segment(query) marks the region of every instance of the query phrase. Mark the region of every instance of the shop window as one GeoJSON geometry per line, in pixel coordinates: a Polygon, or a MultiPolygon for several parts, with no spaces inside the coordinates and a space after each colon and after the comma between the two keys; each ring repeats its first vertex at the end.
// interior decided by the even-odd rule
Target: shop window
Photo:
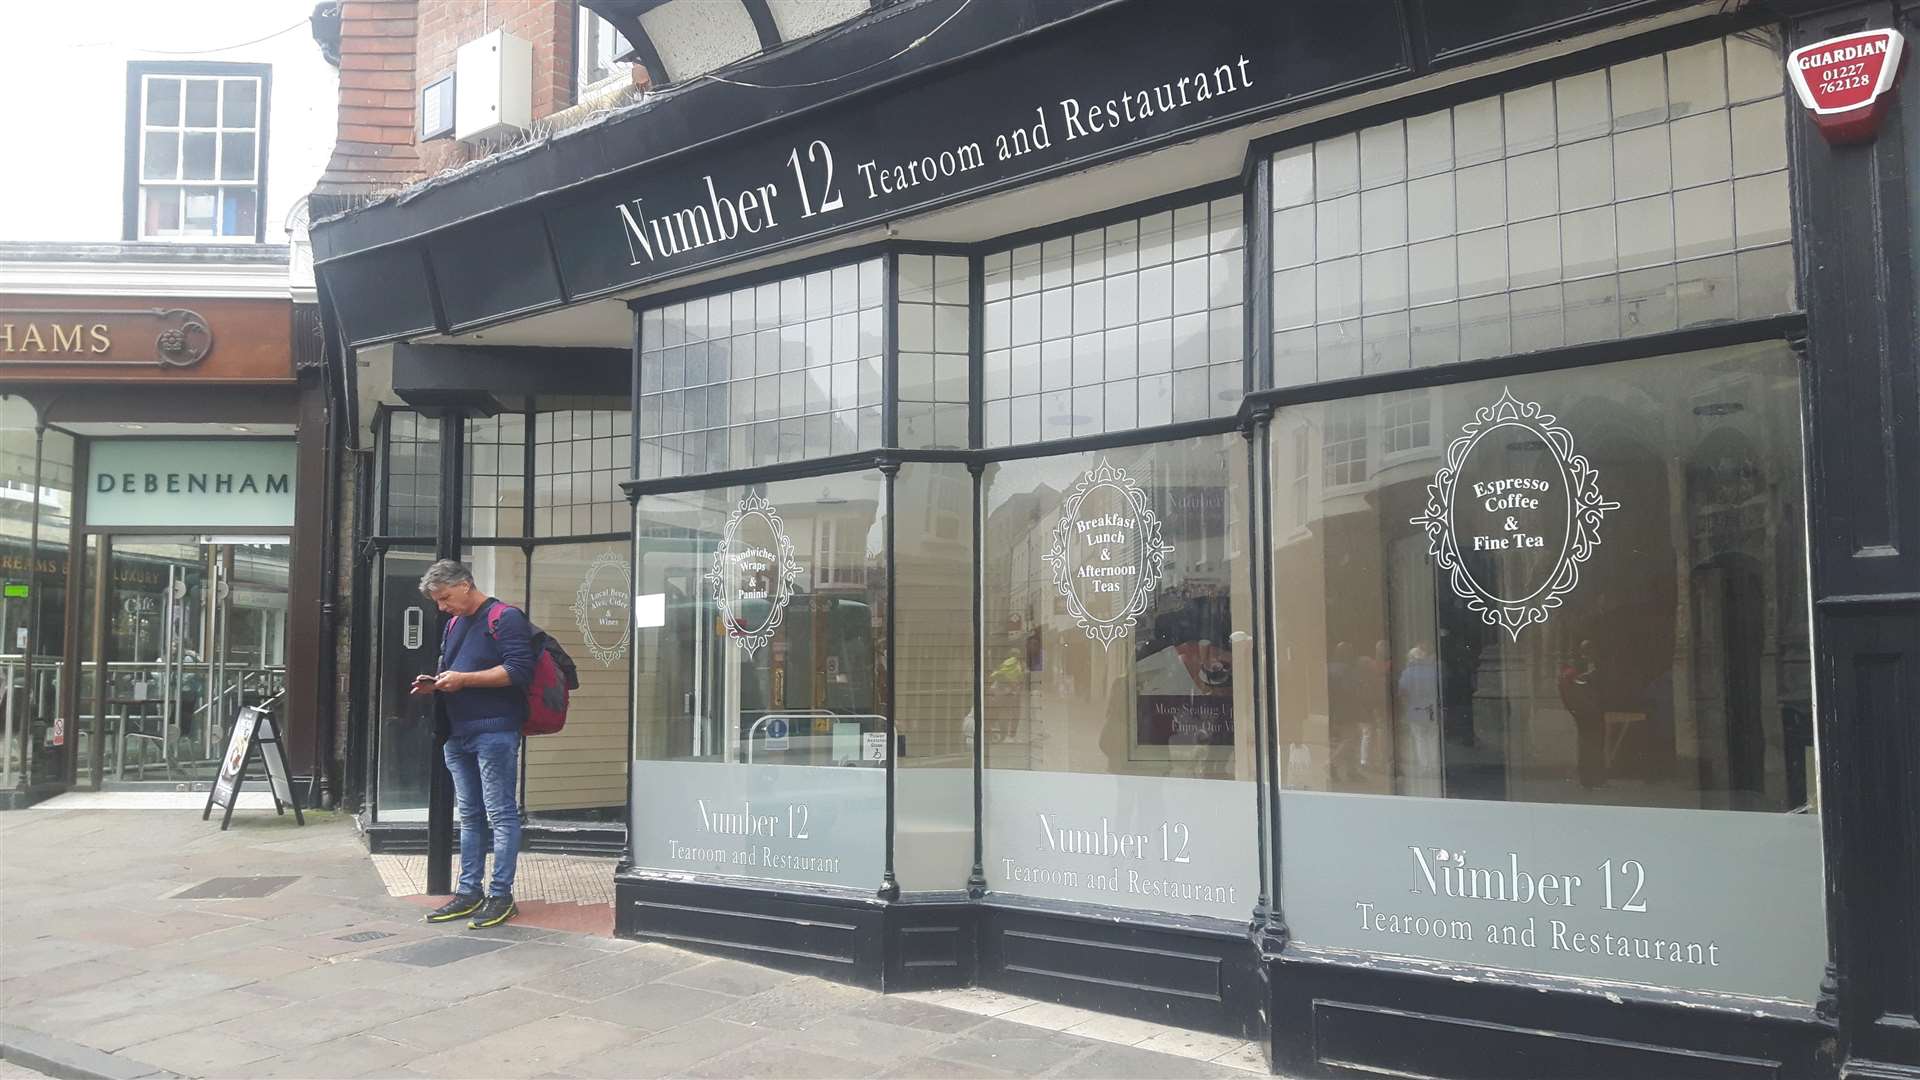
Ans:
{"type": "Polygon", "coordinates": [[[1797,306],[1790,232],[1782,59],[1774,47],[1738,36],[1691,46],[1291,148],[1272,157],[1274,381],[1290,385],[1642,335],[1791,311],[1797,306]]]}
{"type": "Polygon", "coordinates": [[[126,239],[217,239],[252,241],[262,238],[261,202],[265,184],[266,104],[271,69],[268,65],[138,63],[129,65],[126,239]]]}
{"type": "Polygon", "coordinates": [[[982,482],[984,634],[985,717],[976,736],[985,740],[986,878],[995,892],[1244,921],[1256,901],[1258,872],[1247,853],[1255,842],[1251,655],[1236,655],[1250,619],[1246,594],[1245,451],[1237,436],[1216,437],[1001,463],[988,468],[982,482]]]}
{"type": "MultiPolygon", "coordinates": [[[[1354,473],[1328,468],[1328,489],[1311,497],[1306,527],[1275,538],[1277,746],[1281,769],[1282,906],[1295,939],[1309,944],[1594,979],[1811,1002],[1825,963],[1822,905],[1798,363],[1785,343],[1766,343],[1423,389],[1280,409],[1274,430],[1349,431],[1353,416],[1381,418],[1386,451],[1354,473]]],[[[1299,440],[1274,439],[1274,470],[1298,476],[1299,440]]]]}
{"type": "Polygon", "coordinates": [[[1029,443],[1232,415],[1244,392],[1243,201],[1236,194],[986,255],[983,321],[985,444],[990,447],[1029,443]]]}
{"type": "Polygon", "coordinates": [[[437,534],[441,493],[441,425],[439,419],[424,417],[412,411],[396,409],[385,412],[385,523],[382,535],[406,537],[433,537],[437,534]]]}
{"type": "Polygon", "coordinates": [[[622,541],[540,545],[532,550],[528,611],[532,621],[559,642],[575,660],[581,686],[571,693],[566,727],[560,732],[525,740],[524,807],[530,816],[546,820],[619,822],[627,799],[628,660],[633,623],[628,542],[622,541]]]}
{"type": "Polygon", "coordinates": [[[896,787],[895,863],[898,882],[905,891],[958,891],[966,888],[973,863],[973,765],[977,728],[974,716],[977,654],[974,607],[973,478],[960,463],[911,463],[903,465],[895,483],[896,515],[894,566],[897,612],[895,626],[898,757],[896,787]]]}
{"type": "Polygon", "coordinates": [[[651,870],[799,881],[873,891],[882,882],[887,744],[885,482],[876,471],[641,497],[634,516],[634,752],[630,829],[634,865],[651,870]]]}
{"type": "Polygon", "coordinates": [[[0,593],[0,711],[4,716],[4,738],[0,740],[0,788],[64,779],[67,738],[56,730],[64,672],[68,575],[72,557],[75,438],[52,426],[40,433],[33,407],[21,396],[0,395],[0,582],[6,586],[0,593]],[[31,675],[26,645],[32,628],[31,675]],[[37,558],[33,557],[36,519],[38,528],[37,558]]]}
{"type": "Polygon", "coordinates": [[[882,439],[883,262],[877,258],[643,311],[641,325],[638,476],[642,479],[688,475],[801,460],[878,448],[882,439]]]}
{"type": "Polygon", "coordinates": [[[630,474],[632,413],[626,398],[559,397],[536,400],[533,483],[535,535],[540,537],[605,534],[624,530],[628,503],[619,485],[630,474]]]}
{"type": "Polygon", "coordinates": [[[970,315],[968,259],[956,256],[905,254],[898,257],[898,356],[899,445],[911,448],[967,448],[970,392],[970,315]]]}
{"type": "Polygon", "coordinates": [[[525,452],[526,416],[520,413],[505,413],[490,417],[469,417],[464,421],[464,535],[473,538],[517,537],[524,533],[527,460],[525,452]]]}

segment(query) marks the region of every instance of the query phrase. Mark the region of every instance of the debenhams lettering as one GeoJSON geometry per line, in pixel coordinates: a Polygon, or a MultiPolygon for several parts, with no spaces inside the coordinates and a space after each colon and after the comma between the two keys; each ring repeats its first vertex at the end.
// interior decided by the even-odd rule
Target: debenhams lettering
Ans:
{"type": "Polygon", "coordinates": [[[614,206],[633,266],[653,265],[711,245],[776,231],[784,224],[845,210],[849,190],[856,199],[875,200],[909,189],[1010,162],[1053,147],[1056,130],[1064,143],[1104,134],[1252,87],[1249,58],[1242,55],[1211,70],[1179,75],[1152,86],[1129,88],[1095,100],[1066,97],[1052,107],[1033,106],[1031,119],[937,152],[895,162],[873,159],[854,164],[859,183],[848,185],[831,146],[822,138],[788,148],[784,169],[742,185],[716,181],[712,174],[703,175],[695,198],[661,214],[643,195],[614,206]]]}
{"type": "Polygon", "coordinates": [[[107,352],[112,346],[109,328],[105,323],[51,323],[44,325],[32,322],[24,323],[0,322],[0,353],[17,354],[49,354],[64,355],[107,352]]]}
{"type": "Polygon", "coordinates": [[[98,493],[147,494],[290,494],[290,473],[177,472],[101,473],[95,481],[98,493]]]}

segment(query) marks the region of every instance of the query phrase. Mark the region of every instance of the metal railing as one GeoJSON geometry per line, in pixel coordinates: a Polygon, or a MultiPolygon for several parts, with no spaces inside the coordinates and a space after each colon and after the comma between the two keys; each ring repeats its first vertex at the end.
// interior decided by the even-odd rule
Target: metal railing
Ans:
{"type": "MultiPolygon", "coordinates": [[[[836,713],[829,710],[795,710],[769,713],[758,717],[749,728],[745,741],[745,764],[753,764],[757,736],[764,736],[763,728],[776,719],[786,722],[789,731],[788,740],[799,739],[809,744],[817,737],[812,730],[814,720],[826,719],[831,723],[857,722],[862,737],[868,732],[869,722],[884,732],[886,717],[878,714],[862,714],[836,713]],[[806,733],[797,735],[792,733],[796,723],[807,724],[806,733]]],[[[853,755],[838,755],[833,758],[835,764],[868,765],[864,755],[864,747],[859,747],[853,755]]],[[[827,736],[830,740],[833,736],[830,731],[827,736]]]]}
{"type": "Polygon", "coordinates": [[[45,711],[50,701],[56,710],[60,699],[61,658],[34,656],[31,671],[33,686],[29,688],[26,658],[23,654],[0,655],[0,695],[5,698],[0,710],[4,715],[4,742],[0,742],[0,791],[15,788],[23,778],[31,778],[35,743],[34,720],[27,707],[29,700],[45,711]]]}
{"type": "MultiPolygon", "coordinates": [[[[216,765],[224,752],[228,727],[240,708],[285,693],[286,667],[224,663],[217,668],[220,686],[206,694],[205,664],[184,665],[158,660],[108,662],[105,675],[110,682],[102,728],[115,779],[124,779],[129,768],[142,780],[152,768],[163,766],[168,770],[216,765]],[[185,731],[196,731],[201,737],[188,743],[179,736],[185,731]]],[[[35,688],[30,698],[39,716],[28,716],[24,656],[0,654],[0,692],[4,692],[4,739],[0,741],[0,789],[10,789],[32,774],[33,761],[51,735],[54,718],[60,708],[64,661],[59,657],[35,657],[32,667],[35,688]]],[[[80,664],[81,681],[64,743],[85,756],[91,752],[98,664],[90,661],[80,664]]]]}

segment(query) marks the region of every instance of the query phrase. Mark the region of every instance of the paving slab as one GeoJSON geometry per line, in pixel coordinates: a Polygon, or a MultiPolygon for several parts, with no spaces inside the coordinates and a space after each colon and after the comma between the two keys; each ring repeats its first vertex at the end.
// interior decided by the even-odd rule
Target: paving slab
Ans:
{"type": "Polygon", "coordinates": [[[773,1047],[763,1044],[746,1047],[692,1066],[684,1074],[690,1077],[729,1080],[733,1078],[772,1078],[778,1080],[834,1080],[838,1078],[871,1076],[879,1069],[871,1064],[816,1053],[790,1046],[773,1047]]]}
{"type": "Polygon", "coordinates": [[[212,1077],[253,1078],[311,1078],[315,1080],[367,1076],[390,1076],[395,1068],[420,1057],[422,1052],[417,1048],[368,1034],[353,1034],[332,1039],[299,1051],[245,1064],[230,1070],[215,1070],[208,1075],[212,1077]]]}
{"type": "Polygon", "coordinates": [[[709,1017],[690,1021],[631,1042],[601,1051],[573,1063],[569,1071],[575,1076],[632,1078],[638,1080],[681,1075],[693,1066],[769,1038],[768,1031],[709,1017]]]}
{"type": "Polygon", "coordinates": [[[647,983],[593,1003],[578,1006],[571,1011],[580,1016],[591,1017],[623,1025],[645,1032],[656,1032],[713,1013],[739,1000],[719,993],[662,983],[647,983]]]}
{"type": "Polygon", "coordinates": [[[555,1077],[996,1077],[1013,1075],[1244,1076],[1259,1059],[1258,1046],[1154,1025],[1151,1029],[990,991],[954,991],[892,996],[652,942],[620,941],[588,931],[611,925],[611,914],[471,932],[463,924],[425,925],[422,904],[391,894],[345,818],[316,813],[305,830],[261,816],[224,834],[201,823],[195,813],[93,810],[0,816],[6,851],[0,861],[0,997],[6,1046],[33,1041],[67,1055],[55,1074],[117,1077],[208,1076],[555,1077]],[[270,895],[181,899],[216,879],[236,879],[200,891],[270,895]],[[1154,1042],[1174,1053],[1120,1047],[1115,1040],[1154,1042]]]}
{"type": "Polygon", "coordinates": [[[413,1060],[408,1067],[431,1075],[449,1077],[484,1077],[507,1078],[531,1077],[567,1067],[577,1060],[633,1041],[633,1029],[583,1016],[561,1016],[537,1021],[488,1034],[453,1048],[413,1060]]]}
{"type": "Polygon", "coordinates": [[[250,1064],[275,1055],[276,1048],[251,1042],[215,1031],[196,1029],[178,1033],[125,1048],[127,1056],[184,1076],[201,1076],[250,1064]]]}
{"type": "Polygon", "coordinates": [[[748,996],[772,989],[794,980],[797,976],[775,969],[727,959],[718,959],[677,971],[662,978],[662,982],[733,996],[748,996]]]}
{"type": "Polygon", "coordinates": [[[403,1043],[420,1049],[422,1054],[455,1048],[473,1039],[476,1032],[506,1029],[564,1013],[577,1003],[569,999],[522,988],[508,988],[472,997],[461,1003],[455,1023],[442,1008],[417,1014],[372,1028],[370,1033],[391,1041],[403,1043]]]}
{"type": "Polygon", "coordinates": [[[1130,1046],[1104,1045],[1066,1063],[1050,1075],[1101,1080],[1182,1080],[1189,1078],[1247,1077],[1247,1073],[1226,1066],[1193,1059],[1171,1058],[1167,1055],[1130,1046]]]}

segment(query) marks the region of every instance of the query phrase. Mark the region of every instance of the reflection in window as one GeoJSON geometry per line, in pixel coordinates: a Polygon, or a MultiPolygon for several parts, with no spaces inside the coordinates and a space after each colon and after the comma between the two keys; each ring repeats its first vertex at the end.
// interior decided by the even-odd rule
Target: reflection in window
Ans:
{"type": "Polygon", "coordinates": [[[1779,50],[1740,36],[1708,42],[1291,148],[1272,158],[1275,382],[1288,385],[1654,333],[1789,311],[1796,307],[1788,210],[1786,118],[1779,50]]]}
{"type": "Polygon", "coordinates": [[[1430,403],[1429,392],[1425,387],[1391,392],[1382,396],[1383,449],[1387,454],[1401,453],[1426,447],[1430,438],[1430,403]]]}
{"type": "Polygon", "coordinates": [[[859,735],[884,729],[884,651],[877,630],[884,612],[883,488],[877,474],[857,474],[642,498],[636,512],[636,593],[663,595],[666,626],[637,634],[636,755],[641,760],[827,765],[859,764],[859,735]],[[728,550],[729,523],[750,496],[764,499],[777,514],[777,534],[768,516],[735,520],[728,550]],[[794,730],[782,747],[769,747],[765,720],[784,716],[794,730]],[[756,578],[730,590],[727,568],[742,576],[757,558],[756,578]],[[786,566],[796,567],[789,591],[780,591],[777,580],[786,566]]]}
{"type": "MultiPolygon", "coordinates": [[[[1328,480],[1367,484],[1315,502],[1307,531],[1278,536],[1272,556],[1275,592],[1291,599],[1277,628],[1279,745],[1286,788],[1503,800],[1786,812],[1815,807],[1797,368],[1788,347],[1765,344],[1430,389],[1429,409],[1438,437],[1369,466],[1364,454],[1328,469],[1328,480]],[[1598,526],[1599,543],[1545,619],[1513,633],[1485,623],[1430,554],[1428,537],[1419,525],[1451,438],[1504,391],[1553,415],[1594,470],[1603,496],[1620,504],[1598,526]]],[[[1537,477],[1551,495],[1567,478],[1547,444],[1519,429],[1495,429],[1460,467],[1459,529],[1501,538],[1504,506],[1489,512],[1482,487],[1510,477],[1537,477]]],[[[1462,549],[1465,571],[1503,595],[1528,595],[1562,564],[1558,538],[1542,552],[1462,549]]],[[[1381,396],[1283,409],[1275,424],[1323,422],[1330,432],[1364,410],[1382,409],[1391,431],[1407,402],[1381,396]]],[[[1277,441],[1275,471],[1292,468],[1277,441]]]]}
{"type": "Polygon", "coordinates": [[[1331,487],[1363,482],[1368,476],[1367,443],[1367,410],[1365,401],[1346,401],[1327,406],[1323,436],[1323,456],[1326,486],[1331,487]]]}
{"type": "Polygon", "coordinates": [[[808,459],[879,447],[881,439],[883,320],[882,261],[873,259],[656,308],[642,312],[639,416],[639,478],[670,477],[808,459]]]}
{"type": "Polygon", "coordinates": [[[1252,735],[1238,715],[1230,639],[1236,623],[1230,567],[1239,549],[1229,530],[1228,476],[1240,468],[1230,439],[1224,437],[996,464],[986,474],[984,502],[986,635],[987,765],[996,768],[1250,779],[1251,760],[1236,749],[1252,735]],[[1071,555],[1066,573],[1084,615],[1062,600],[1050,554],[1060,534],[1065,498],[1103,463],[1125,474],[1157,518],[1160,542],[1169,546],[1156,583],[1144,574],[1103,578],[1085,573],[1132,561],[1150,540],[1142,515],[1108,492],[1089,496],[1064,534],[1076,549],[1107,534],[1119,539],[1109,551],[1086,547],[1084,564],[1071,555]],[[1136,614],[1127,614],[1137,579],[1152,587],[1136,614]],[[1112,513],[1135,524],[1081,530],[1112,513]],[[1095,639],[1097,625],[1123,628],[1108,646],[1095,639]],[[1101,580],[1126,582],[1113,593],[1088,584],[1101,580]]]}

